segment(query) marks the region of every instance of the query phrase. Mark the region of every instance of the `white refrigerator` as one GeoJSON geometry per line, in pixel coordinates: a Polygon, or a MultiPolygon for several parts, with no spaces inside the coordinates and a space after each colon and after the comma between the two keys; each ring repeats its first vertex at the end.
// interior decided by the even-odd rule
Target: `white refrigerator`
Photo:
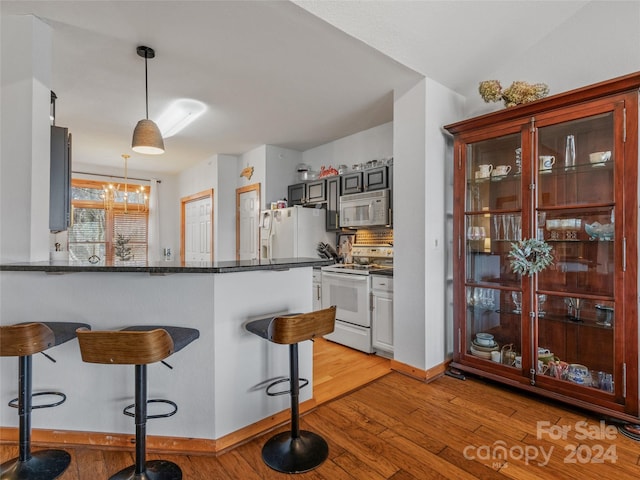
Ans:
{"type": "Polygon", "coordinates": [[[260,259],[267,260],[281,258],[309,257],[318,258],[317,247],[319,242],[328,243],[335,247],[335,233],[327,232],[325,223],[326,209],[306,208],[298,206],[273,210],[261,211],[260,240],[260,259]]]}

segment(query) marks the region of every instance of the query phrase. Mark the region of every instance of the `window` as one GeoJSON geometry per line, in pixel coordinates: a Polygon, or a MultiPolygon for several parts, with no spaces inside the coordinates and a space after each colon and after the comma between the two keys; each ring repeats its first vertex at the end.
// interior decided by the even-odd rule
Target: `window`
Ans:
{"type": "Polygon", "coordinates": [[[102,265],[116,265],[125,261],[143,263],[147,262],[148,240],[148,212],[147,203],[149,187],[127,183],[127,200],[125,204],[124,185],[115,185],[104,182],[72,179],[72,190],[73,222],[68,231],[68,248],[71,259],[77,261],[88,261],[102,265]],[[113,194],[107,193],[110,188],[113,194]]]}

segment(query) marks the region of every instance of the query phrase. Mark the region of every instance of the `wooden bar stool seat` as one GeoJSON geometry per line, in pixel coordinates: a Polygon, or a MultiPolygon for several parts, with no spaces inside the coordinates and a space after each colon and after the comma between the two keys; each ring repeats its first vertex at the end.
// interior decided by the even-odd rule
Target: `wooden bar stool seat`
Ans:
{"type": "Polygon", "coordinates": [[[245,330],[275,343],[289,345],[289,358],[290,374],[288,379],[289,391],[271,394],[270,389],[281,381],[276,381],[267,387],[267,394],[274,395],[289,393],[291,398],[291,429],[274,436],[265,443],[262,450],[263,461],[274,470],[286,473],[301,473],[314,469],[324,462],[328,456],[328,443],[319,435],[299,428],[299,395],[300,383],[298,361],[298,343],[328,334],[334,331],[336,312],[336,306],[308,313],[263,318],[246,323],[245,330]]]}
{"type": "MultiPolygon", "coordinates": [[[[10,407],[18,408],[19,420],[19,456],[0,465],[0,479],[5,480],[31,479],[36,480],[53,480],[62,474],[70,463],[70,454],[62,450],[42,450],[31,453],[31,413],[33,409],[54,407],[65,402],[66,396],[60,392],[46,392],[32,393],[32,356],[73,339],[77,328],[90,328],[88,324],[72,322],[29,322],[0,327],[0,356],[14,356],[19,357],[18,373],[19,397],[8,402],[10,407]],[[33,396],[56,396],[61,400],[46,404],[33,406],[32,401],[33,396]]],[[[45,354],[49,359],[54,360],[45,354]]]]}
{"type": "Polygon", "coordinates": [[[146,419],[170,416],[177,412],[177,405],[169,400],[147,399],[147,364],[163,361],[174,353],[182,349],[199,337],[199,331],[191,328],[168,326],[145,326],[133,326],[117,331],[98,331],[78,330],[77,334],[83,361],[90,363],[107,364],[124,364],[135,365],[135,403],[125,408],[123,413],[135,417],[136,433],[136,457],[135,464],[124,469],[109,478],[112,480],[180,480],[182,476],[181,469],[175,463],[164,460],[146,461],[146,419]],[[147,406],[148,402],[163,402],[173,406],[173,412],[161,415],[147,415],[147,406]],[[134,414],[129,413],[130,408],[136,409],[134,414]]]}

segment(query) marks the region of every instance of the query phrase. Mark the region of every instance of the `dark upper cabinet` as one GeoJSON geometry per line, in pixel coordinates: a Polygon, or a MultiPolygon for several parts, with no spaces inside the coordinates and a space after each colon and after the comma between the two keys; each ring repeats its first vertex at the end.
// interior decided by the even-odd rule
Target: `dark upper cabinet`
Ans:
{"type": "Polygon", "coordinates": [[[326,180],[327,205],[326,220],[326,231],[336,231],[340,229],[339,224],[339,198],[341,194],[341,181],[340,177],[331,177],[326,180]]]}
{"type": "Polygon", "coordinates": [[[373,168],[364,170],[363,175],[363,182],[364,190],[367,191],[383,189],[388,188],[388,171],[386,165],[381,167],[373,168]]]}
{"type": "Polygon", "coordinates": [[[363,191],[363,176],[362,172],[353,172],[341,176],[341,194],[346,195],[355,193],[359,193],[363,191]]]}
{"type": "Polygon", "coordinates": [[[307,189],[306,190],[307,184],[305,183],[297,183],[299,184],[289,185],[288,188],[288,206],[302,205],[305,201],[306,197],[307,189]]]}
{"type": "Polygon", "coordinates": [[[306,203],[320,203],[326,201],[326,183],[325,179],[315,181],[306,183],[306,203]]]}
{"type": "Polygon", "coordinates": [[[71,202],[71,195],[70,191],[71,177],[71,137],[67,128],[52,126],[51,131],[50,156],[50,210],[49,229],[54,232],[65,231],[70,226],[71,202]]]}

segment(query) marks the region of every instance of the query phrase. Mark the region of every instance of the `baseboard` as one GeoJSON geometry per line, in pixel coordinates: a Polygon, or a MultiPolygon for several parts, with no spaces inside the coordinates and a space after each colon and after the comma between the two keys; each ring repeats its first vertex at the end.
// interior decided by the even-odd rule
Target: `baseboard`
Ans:
{"type": "Polygon", "coordinates": [[[422,381],[428,382],[443,375],[447,367],[449,362],[444,362],[426,370],[419,369],[392,359],[391,362],[391,369],[400,373],[404,374],[422,381]]]}
{"type": "MultiPolygon", "coordinates": [[[[216,439],[216,453],[224,453],[225,451],[251,440],[290,421],[291,417],[291,411],[287,409],[257,422],[220,438],[216,439]]],[[[301,403],[300,402],[299,409],[301,415],[314,409],[317,405],[314,398],[301,403]]]]}
{"type": "MultiPolygon", "coordinates": [[[[216,455],[255,438],[290,421],[291,410],[287,409],[218,439],[191,438],[187,437],[147,436],[146,445],[148,452],[155,453],[201,455],[216,455]]],[[[32,429],[31,441],[34,446],[61,447],[96,447],[109,449],[126,450],[135,448],[135,435],[115,433],[36,429],[32,429]]],[[[0,427],[0,444],[18,443],[19,433],[17,427],[0,427]]],[[[299,408],[301,414],[309,412],[317,406],[314,398],[300,404],[299,408]]]]}

